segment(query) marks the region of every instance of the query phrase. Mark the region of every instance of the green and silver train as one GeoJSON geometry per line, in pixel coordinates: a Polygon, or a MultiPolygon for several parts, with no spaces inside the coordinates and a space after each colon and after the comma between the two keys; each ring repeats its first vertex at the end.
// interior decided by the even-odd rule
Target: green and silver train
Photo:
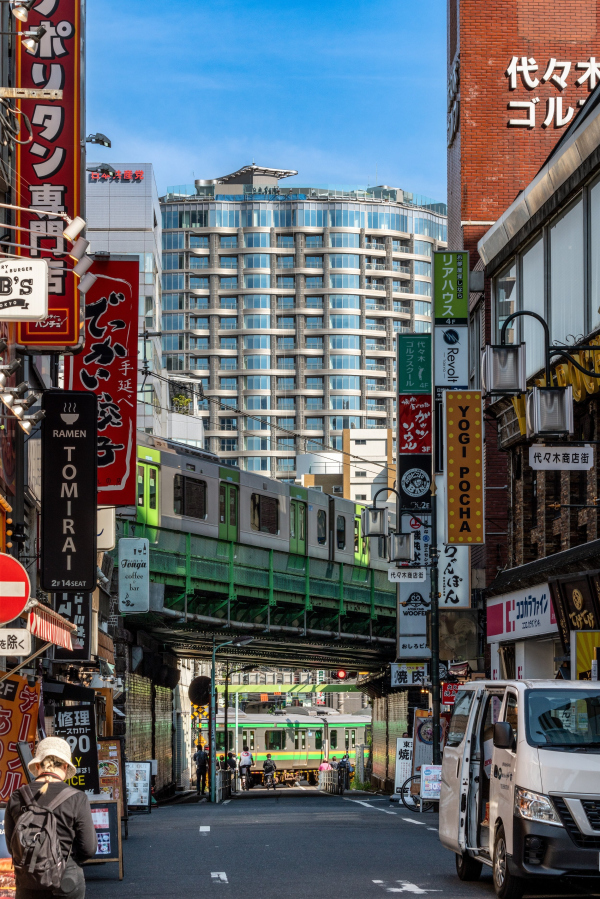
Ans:
{"type": "Polygon", "coordinates": [[[352,565],[366,566],[388,570],[385,541],[370,541],[362,535],[361,513],[364,506],[342,498],[223,465],[215,454],[138,432],[136,520],[146,526],[146,533],[152,543],[152,529],[160,527],[352,565]]]}
{"type": "MultiPolygon", "coordinates": [[[[239,714],[237,746],[238,754],[246,744],[254,757],[253,777],[262,778],[262,766],[268,752],[276,763],[279,781],[295,781],[300,774],[311,782],[316,782],[318,769],[324,758],[332,759],[335,755],[338,760],[348,751],[353,761],[356,746],[367,743],[368,731],[371,725],[371,718],[365,715],[294,715],[291,710],[277,714],[239,714]]],[[[216,733],[217,753],[222,754],[236,750],[236,735],[235,716],[230,709],[227,726],[227,742],[225,738],[224,713],[218,713],[216,733]]],[[[209,740],[208,719],[203,719],[199,728],[203,745],[207,745],[209,740]]]]}

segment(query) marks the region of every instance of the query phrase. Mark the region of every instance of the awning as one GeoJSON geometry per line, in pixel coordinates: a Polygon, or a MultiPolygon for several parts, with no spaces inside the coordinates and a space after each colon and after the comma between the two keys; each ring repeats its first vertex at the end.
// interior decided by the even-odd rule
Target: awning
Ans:
{"type": "Polygon", "coordinates": [[[35,606],[29,610],[27,627],[31,634],[46,642],[60,646],[72,652],[71,634],[77,631],[77,626],[49,608],[35,601],[35,606]]]}

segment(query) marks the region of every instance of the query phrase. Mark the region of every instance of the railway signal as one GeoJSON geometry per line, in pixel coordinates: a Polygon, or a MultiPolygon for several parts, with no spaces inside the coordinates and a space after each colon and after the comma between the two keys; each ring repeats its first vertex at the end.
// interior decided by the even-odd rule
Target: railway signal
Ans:
{"type": "Polygon", "coordinates": [[[357,674],[357,671],[350,671],[346,669],[339,668],[335,670],[330,671],[330,677],[334,680],[341,681],[345,681],[356,678],[357,674]]]}

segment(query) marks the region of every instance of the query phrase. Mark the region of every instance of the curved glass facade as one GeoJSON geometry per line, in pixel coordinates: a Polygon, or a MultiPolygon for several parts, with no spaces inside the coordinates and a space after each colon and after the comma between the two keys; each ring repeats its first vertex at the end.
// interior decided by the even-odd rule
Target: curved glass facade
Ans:
{"type": "Polygon", "coordinates": [[[404,331],[430,331],[431,261],[433,249],[444,248],[447,234],[444,206],[431,204],[429,210],[396,200],[402,191],[384,188],[338,199],[334,191],[216,184],[207,189],[215,198],[201,199],[202,188],[171,189],[161,202],[163,221],[163,360],[167,371],[203,373],[208,404],[199,408],[204,417],[207,448],[239,463],[239,467],[294,481],[293,453],[317,452],[320,446],[341,450],[342,428],[395,428],[395,334],[404,331]],[[236,391],[237,404],[222,396],[222,391],[236,391]],[[222,316],[223,309],[237,311],[237,318],[222,316]],[[223,431],[238,430],[236,440],[223,431]],[[207,330],[208,336],[197,335],[198,329],[207,330]],[[260,431],[260,438],[245,434],[260,431]],[[192,314],[201,308],[202,318],[192,314]]]}

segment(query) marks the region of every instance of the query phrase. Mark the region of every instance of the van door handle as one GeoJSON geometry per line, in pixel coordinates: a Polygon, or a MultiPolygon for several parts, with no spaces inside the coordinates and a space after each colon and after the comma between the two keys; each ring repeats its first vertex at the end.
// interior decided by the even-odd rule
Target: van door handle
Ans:
{"type": "Polygon", "coordinates": [[[456,775],[457,779],[459,775],[460,761],[460,757],[457,761],[456,775]]]}

